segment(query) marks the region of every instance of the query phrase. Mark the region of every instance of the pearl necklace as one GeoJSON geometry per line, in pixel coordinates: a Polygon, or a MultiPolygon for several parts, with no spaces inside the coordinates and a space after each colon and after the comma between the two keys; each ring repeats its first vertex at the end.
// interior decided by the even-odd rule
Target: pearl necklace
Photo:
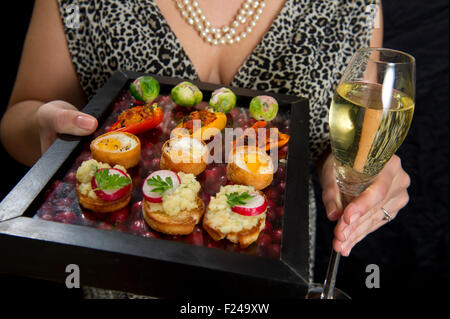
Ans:
{"type": "Polygon", "coordinates": [[[211,22],[206,17],[196,0],[176,0],[177,7],[180,11],[182,17],[186,19],[187,23],[195,28],[203,40],[212,45],[231,44],[239,42],[247,37],[253,30],[262,13],[266,3],[264,0],[246,0],[238,11],[235,18],[230,25],[226,26],[218,27],[213,26],[211,22]],[[248,25],[239,33],[235,30],[241,25],[248,25]]]}

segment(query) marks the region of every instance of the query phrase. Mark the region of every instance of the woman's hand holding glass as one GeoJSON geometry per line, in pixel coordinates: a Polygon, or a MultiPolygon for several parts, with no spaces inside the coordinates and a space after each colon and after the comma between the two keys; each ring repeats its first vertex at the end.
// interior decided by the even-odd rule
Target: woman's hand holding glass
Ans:
{"type": "Polygon", "coordinates": [[[330,153],[324,163],[319,177],[323,189],[322,198],[328,218],[332,221],[338,221],[334,231],[333,249],[338,252],[343,256],[348,256],[353,247],[366,236],[386,223],[381,207],[385,208],[394,219],[398,211],[408,203],[409,197],[407,190],[410,183],[409,175],[403,170],[400,158],[395,155],[388,161],[384,167],[376,177],[371,185],[356,198],[350,202],[344,210],[340,199],[340,195],[334,172],[334,168],[333,164],[334,160],[333,155],[330,153]]]}

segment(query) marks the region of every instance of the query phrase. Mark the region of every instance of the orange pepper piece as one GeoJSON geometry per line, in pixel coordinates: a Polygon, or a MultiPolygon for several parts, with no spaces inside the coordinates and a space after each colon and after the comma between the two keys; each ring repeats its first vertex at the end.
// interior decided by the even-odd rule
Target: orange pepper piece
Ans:
{"type": "MultiPolygon", "coordinates": [[[[280,148],[285,145],[289,141],[290,137],[288,134],[281,133],[277,128],[277,132],[278,138],[276,141],[270,139],[270,135],[266,137],[265,150],[267,151],[273,148],[280,148]]],[[[255,134],[258,131],[256,130],[260,128],[264,128],[268,125],[266,121],[257,121],[256,123],[246,130],[244,132],[240,137],[239,139],[243,139],[244,138],[250,134],[251,130],[255,130],[255,134]]],[[[237,140],[233,142],[233,151],[236,147],[236,146],[237,140]]],[[[258,142],[255,143],[258,145],[258,142]]],[[[256,137],[257,139],[257,134],[256,137]]]]}
{"type": "MultiPolygon", "coordinates": [[[[214,112],[206,111],[215,114],[215,119],[211,122],[205,125],[202,123],[201,127],[197,130],[191,134],[192,136],[203,140],[208,140],[226,127],[227,118],[225,114],[221,112],[214,112]]],[[[184,122],[181,122],[174,130],[180,129],[184,127],[184,122]]]]}

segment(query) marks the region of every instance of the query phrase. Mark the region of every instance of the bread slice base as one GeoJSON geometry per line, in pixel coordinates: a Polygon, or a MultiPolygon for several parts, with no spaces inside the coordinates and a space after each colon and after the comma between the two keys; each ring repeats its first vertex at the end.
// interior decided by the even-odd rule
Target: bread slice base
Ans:
{"type": "Polygon", "coordinates": [[[231,232],[226,234],[221,232],[217,229],[212,226],[207,218],[204,218],[203,221],[202,226],[215,241],[218,241],[225,238],[234,243],[239,244],[241,248],[246,248],[258,239],[260,232],[264,229],[265,225],[265,218],[259,219],[258,224],[250,229],[243,229],[238,232],[231,232]]]}
{"type": "Polygon", "coordinates": [[[79,190],[79,181],[76,185],[76,189],[78,200],[80,205],[86,209],[96,212],[101,213],[109,213],[123,208],[128,205],[131,199],[131,186],[130,190],[126,195],[121,198],[114,201],[105,201],[99,198],[93,198],[83,194],[79,190]]]}
{"type": "Polygon", "coordinates": [[[151,228],[159,232],[171,235],[186,235],[191,233],[199,222],[204,213],[204,202],[199,196],[196,198],[197,208],[187,211],[183,211],[175,216],[171,216],[160,211],[150,211],[150,203],[143,198],[142,211],[144,219],[151,228]]]}

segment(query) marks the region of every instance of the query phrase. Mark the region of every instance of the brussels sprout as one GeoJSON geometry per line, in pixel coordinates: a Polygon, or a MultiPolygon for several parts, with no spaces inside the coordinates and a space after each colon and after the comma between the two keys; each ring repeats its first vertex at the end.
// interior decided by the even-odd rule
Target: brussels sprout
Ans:
{"type": "Polygon", "coordinates": [[[186,107],[191,107],[196,105],[202,101],[203,95],[196,85],[186,81],[180,83],[174,87],[171,91],[171,96],[173,101],[178,105],[186,107]]]}
{"type": "Polygon", "coordinates": [[[158,97],[160,90],[160,85],[158,81],[151,76],[142,76],[137,78],[134,82],[130,83],[129,89],[132,96],[137,100],[142,101],[146,103],[150,103],[158,97]]]}
{"type": "Polygon", "coordinates": [[[276,116],[278,111],[278,103],[273,97],[269,96],[256,96],[251,100],[250,105],[250,113],[254,119],[259,120],[269,121],[273,120],[276,116]]]}
{"type": "Polygon", "coordinates": [[[235,107],[236,103],[236,95],[230,89],[223,87],[221,88],[216,90],[212,93],[211,98],[209,102],[209,105],[213,107],[216,112],[220,112],[227,113],[233,109],[235,107]]]}

